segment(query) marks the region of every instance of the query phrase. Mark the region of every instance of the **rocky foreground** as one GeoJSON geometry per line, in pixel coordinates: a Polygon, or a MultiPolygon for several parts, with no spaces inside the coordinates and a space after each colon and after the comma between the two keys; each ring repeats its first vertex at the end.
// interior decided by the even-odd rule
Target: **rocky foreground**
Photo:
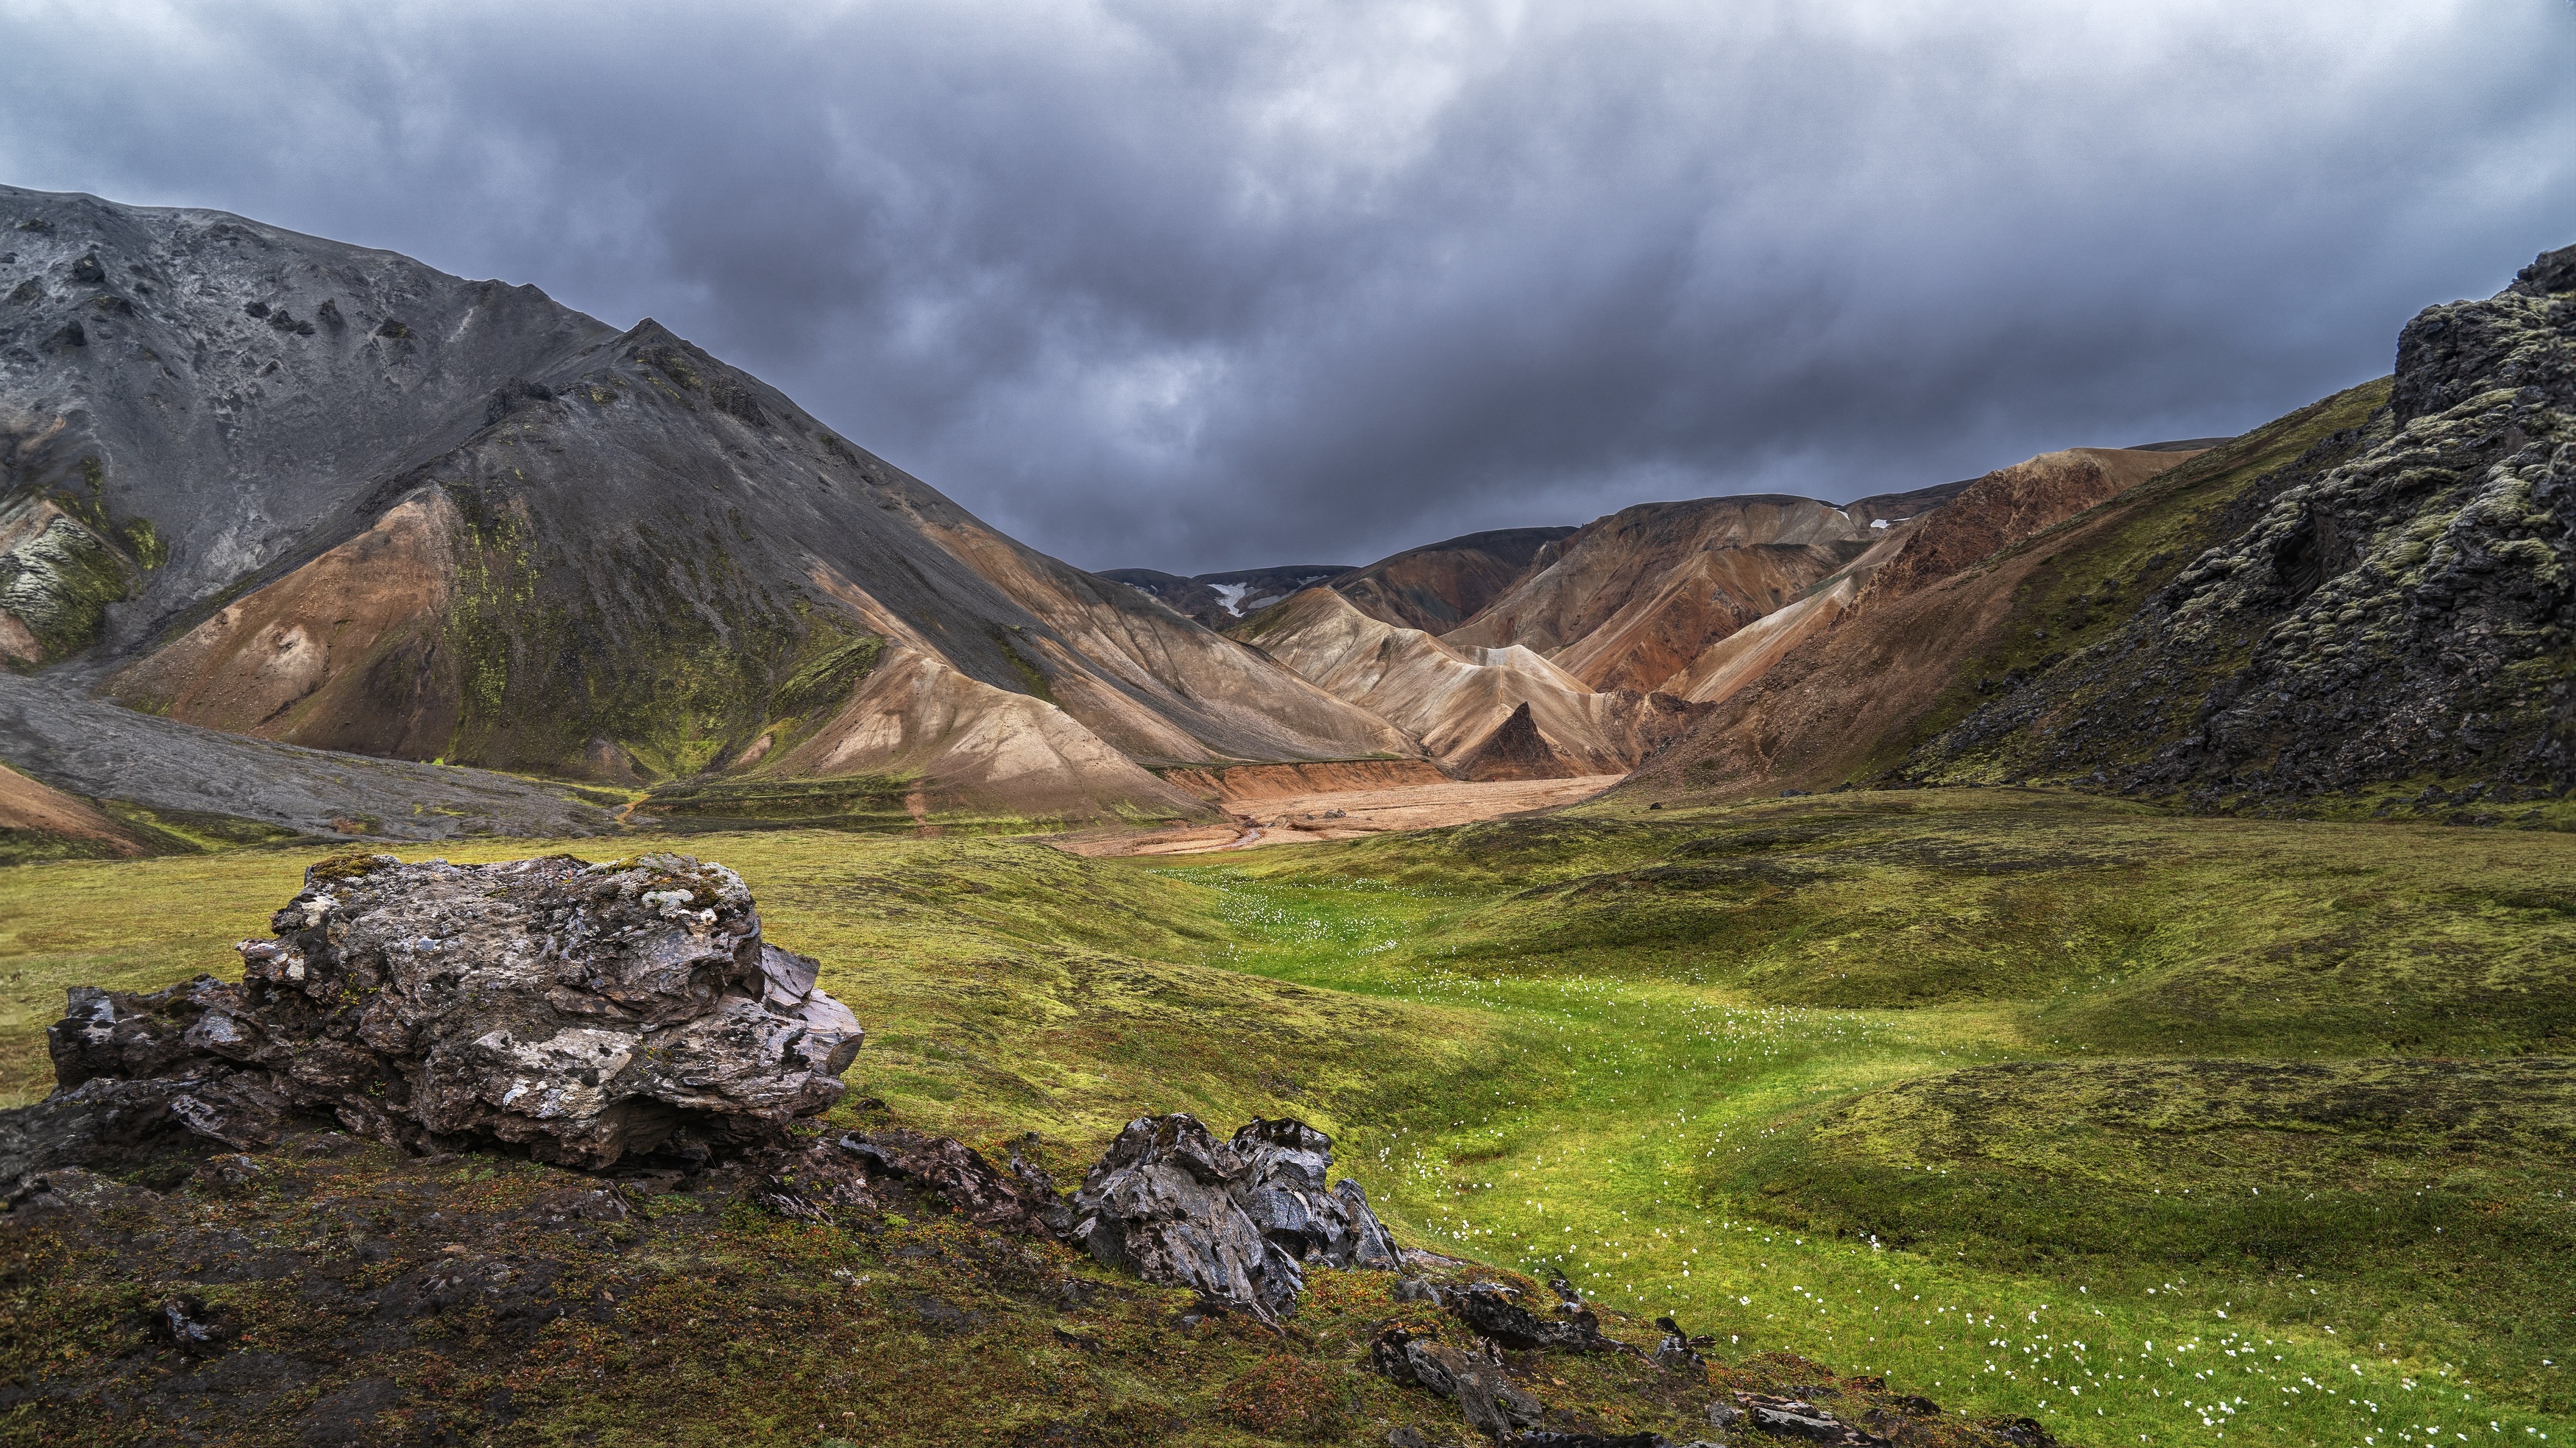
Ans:
{"type": "Polygon", "coordinates": [[[346,855],[314,866],[235,986],[205,977],[149,996],[79,988],[50,1037],[60,1085],[45,1103],[0,1115],[0,1439],[87,1444],[733,1441],[1101,1443],[1314,1441],[1630,1448],[1753,1433],[1851,1445],[2041,1444],[2036,1424],[1972,1424],[1786,1354],[1717,1364],[1670,1318],[1643,1335],[1575,1293],[1398,1246],[1354,1181],[1331,1182],[1331,1138],[1294,1119],[1255,1119],[1222,1141],[1185,1113],[1131,1121],[1066,1194],[1044,1163],[1078,1161],[1077,1148],[1023,1137],[1000,1165],[967,1143],[908,1130],[843,1090],[864,1035],[851,1010],[816,987],[817,963],[764,941],[750,893],[730,870],[677,855],[595,866],[563,856],[476,867],[346,855]],[[814,1120],[838,1104],[848,1130],[814,1120]]]}

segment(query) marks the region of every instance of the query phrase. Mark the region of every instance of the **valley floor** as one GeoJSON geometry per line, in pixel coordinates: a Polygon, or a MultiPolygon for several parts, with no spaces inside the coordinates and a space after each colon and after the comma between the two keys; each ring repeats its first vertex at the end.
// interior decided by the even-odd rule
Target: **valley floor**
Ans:
{"type": "MultiPolygon", "coordinates": [[[[1611,1306],[1716,1335],[1724,1363],[1787,1350],[1978,1415],[2033,1416],[2070,1444],[2533,1445],[2574,1432],[2576,1097],[2576,835],[2184,818],[2031,790],[1835,795],[1697,812],[1563,814],[1189,861],[1085,860],[1027,841],[780,833],[690,837],[680,847],[742,871],[776,941],[814,954],[871,1031],[851,1084],[902,1123],[990,1144],[1030,1133],[1050,1168],[1076,1170],[1133,1114],[1190,1109],[1224,1130],[1255,1114],[1302,1116],[1336,1135],[1338,1160],[1410,1242],[1539,1277],[1556,1268],[1611,1306]]],[[[73,981],[148,986],[216,969],[293,889],[309,854],[256,850],[209,858],[33,865],[0,873],[0,1092],[25,1101],[45,1087],[41,1031],[73,981]]],[[[460,860],[536,853],[525,841],[456,847],[460,860]]],[[[1385,1426],[1351,1422],[1345,1442],[1382,1441],[1385,1426]]]]}
{"type": "Polygon", "coordinates": [[[1178,855],[1359,838],[1387,832],[1421,830],[1479,822],[1578,803],[1604,791],[1625,776],[1599,775],[1552,779],[1493,781],[1444,781],[1379,788],[1311,791],[1257,798],[1233,798],[1220,801],[1231,817],[1228,824],[1184,826],[1145,832],[1085,832],[1064,838],[1059,845],[1075,854],[1093,857],[1178,855]]]}

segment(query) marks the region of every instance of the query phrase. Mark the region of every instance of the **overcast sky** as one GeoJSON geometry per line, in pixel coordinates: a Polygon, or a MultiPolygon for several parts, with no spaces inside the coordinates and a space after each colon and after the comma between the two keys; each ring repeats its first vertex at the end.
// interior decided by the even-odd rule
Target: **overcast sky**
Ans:
{"type": "Polygon", "coordinates": [[[1023,539],[1084,566],[1202,571],[1288,562],[1350,562],[1475,528],[1582,521],[1633,502],[1752,490],[1847,499],[1956,479],[2053,447],[2235,432],[2387,368],[2397,327],[2423,304],[2494,292],[2538,250],[2576,242],[2576,9],[2566,0],[1749,0],[1314,4],[1280,0],[730,5],[0,3],[0,181],[141,203],[208,206],[522,283],[621,326],[648,315],[780,386],[825,420],[1023,539]]]}

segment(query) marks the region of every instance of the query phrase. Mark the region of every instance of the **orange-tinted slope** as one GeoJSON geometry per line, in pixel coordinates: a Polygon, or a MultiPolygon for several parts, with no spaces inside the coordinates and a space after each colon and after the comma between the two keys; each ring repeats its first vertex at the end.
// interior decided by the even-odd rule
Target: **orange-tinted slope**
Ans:
{"type": "Polygon", "coordinates": [[[128,856],[141,853],[143,848],[118,823],[87,802],[53,788],[5,766],[0,766],[0,837],[18,835],[74,842],[111,854],[128,856]]]}
{"type": "Polygon", "coordinates": [[[458,686],[438,638],[453,587],[456,516],[444,494],[429,490],[388,510],[366,531],[233,604],[116,676],[108,687],[120,701],[193,724],[315,747],[419,758],[441,752],[457,722],[458,686]]]}
{"type": "Polygon", "coordinates": [[[1528,728],[1548,743],[1546,752],[1523,746],[1514,756],[1523,777],[1551,757],[1560,776],[1625,772],[1649,751],[1681,733],[1698,708],[1674,697],[1625,690],[1598,691],[1526,648],[1463,646],[1371,618],[1331,588],[1308,589],[1244,625],[1240,633],[1279,662],[1335,696],[1370,710],[1401,727],[1443,765],[1455,768],[1518,712],[1529,716],[1528,728]]]}
{"type": "Polygon", "coordinates": [[[1534,649],[1594,688],[1680,691],[1707,649],[1755,621],[1796,601],[1805,590],[1837,572],[1904,521],[1939,505],[1947,488],[1868,499],[1844,507],[1802,498],[1762,495],[1638,505],[1587,525],[1555,547],[1555,555],[1468,623],[1443,637],[1452,644],[1494,647],[1516,644],[1534,649]]]}
{"type": "Polygon", "coordinates": [[[1972,565],[2008,545],[2107,500],[2197,454],[2193,451],[2078,448],[2044,454],[1978,478],[1912,532],[1900,554],[1877,572],[1868,585],[1868,597],[1890,598],[1910,593],[1972,565]]]}
{"type": "Polygon", "coordinates": [[[1926,715],[1969,660],[2010,624],[2020,587],[2048,561],[2126,519],[2122,508],[2096,506],[2193,455],[2181,452],[2081,449],[2039,457],[1980,478],[1916,529],[1841,609],[1752,678],[1739,680],[1688,736],[1646,763],[1622,789],[1646,798],[1735,797],[1783,787],[1820,788],[1845,780],[1926,715]],[[2047,546],[2020,546],[2044,532],[2047,546]]]}

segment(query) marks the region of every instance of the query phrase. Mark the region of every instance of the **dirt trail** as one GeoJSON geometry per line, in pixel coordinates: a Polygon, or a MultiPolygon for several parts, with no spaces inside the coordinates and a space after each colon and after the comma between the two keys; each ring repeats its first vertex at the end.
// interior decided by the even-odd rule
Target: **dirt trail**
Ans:
{"type": "Polygon", "coordinates": [[[1235,817],[1230,825],[1197,825],[1138,833],[1086,832],[1056,839],[1057,847],[1086,856],[1168,855],[1212,852],[1360,837],[1382,832],[1432,828],[1571,804],[1603,791],[1624,776],[1606,774],[1574,778],[1477,782],[1453,781],[1375,789],[1330,791],[1229,802],[1235,817]]]}

